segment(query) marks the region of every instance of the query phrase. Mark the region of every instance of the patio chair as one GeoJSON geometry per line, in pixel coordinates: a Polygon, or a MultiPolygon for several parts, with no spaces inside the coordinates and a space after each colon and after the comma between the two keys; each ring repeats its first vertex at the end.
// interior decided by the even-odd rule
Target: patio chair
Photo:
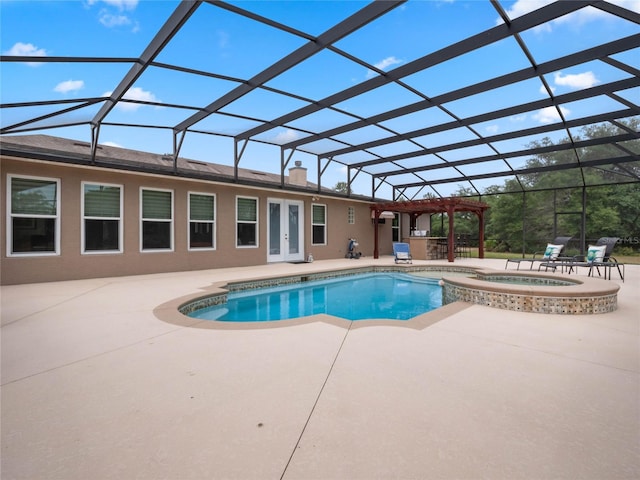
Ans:
{"type": "Polygon", "coordinates": [[[530,270],[532,270],[535,262],[543,262],[548,263],[569,258],[567,257],[560,257],[560,255],[572,237],[556,237],[553,242],[548,244],[544,252],[534,252],[533,257],[527,258],[521,258],[507,259],[505,266],[507,270],[509,263],[517,263],[517,270],[519,270],[521,262],[530,262],[530,270]]]}
{"type": "Polygon", "coordinates": [[[393,244],[394,259],[396,264],[400,262],[412,263],[412,258],[409,245],[410,244],[406,243],[397,242],[393,244]]]}
{"type": "Polygon", "coordinates": [[[612,256],[613,250],[619,239],[618,237],[603,237],[598,239],[595,245],[588,245],[587,256],[579,255],[575,256],[570,259],[564,259],[559,262],[549,262],[541,263],[538,270],[544,267],[545,269],[552,268],[554,272],[558,267],[563,272],[572,273],[575,269],[576,273],[579,267],[584,267],[589,269],[588,276],[593,276],[594,270],[601,276],[600,267],[604,272],[604,278],[611,280],[611,269],[616,268],[622,281],[624,282],[624,264],[619,262],[612,256]]]}

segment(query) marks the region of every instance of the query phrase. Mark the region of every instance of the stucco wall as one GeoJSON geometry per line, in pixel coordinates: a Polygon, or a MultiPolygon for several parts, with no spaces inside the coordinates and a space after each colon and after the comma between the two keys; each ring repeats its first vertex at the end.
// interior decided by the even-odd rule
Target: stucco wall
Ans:
{"type": "MultiPolygon", "coordinates": [[[[310,253],[318,260],[345,257],[349,237],[358,238],[360,251],[366,256],[372,256],[374,247],[374,228],[370,219],[369,203],[318,196],[314,201],[313,195],[287,193],[276,189],[271,190],[161,176],[27,160],[1,158],[2,186],[3,193],[7,188],[7,175],[27,175],[60,179],[61,198],[60,203],[60,255],[46,256],[7,256],[7,194],[3,194],[1,200],[3,225],[1,243],[1,284],[14,284],[153,273],[267,264],[267,198],[278,198],[304,201],[305,258],[310,253]],[[93,254],[81,254],[81,185],[83,181],[102,183],[120,184],[124,186],[123,253],[93,254]],[[170,252],[140,252],[140,187],[170,189],[174,190],[174,249],[170,252]],[[216,250],[188,251],[187,192],[216,193],[216,250]],[[259,198],[259,246],[255,248],[237,248],[235,233],[235,207],[236,195],[254,196],[259,198]],[[327,204],[327,246],[311,245],[311,203],[327,204]],[[348,206],[355,208],[355,224],[348,224],[348,206]]],[[[380,255],[391,254],[391,221],[379,226],[380,255]]]]}

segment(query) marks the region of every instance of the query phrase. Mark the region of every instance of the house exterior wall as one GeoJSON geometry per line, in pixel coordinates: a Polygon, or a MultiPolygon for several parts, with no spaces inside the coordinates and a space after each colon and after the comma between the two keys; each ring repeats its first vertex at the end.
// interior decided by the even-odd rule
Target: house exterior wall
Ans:
{"type": "MultiPolygon", "coordinates": [[[[267,198],[274,198],[304,201],[304,259],[310,252],[316,260],[345,258],[349,238],[358,238],[359,250],[366,256],[372,256],[374,247],[374,226],[371,221],[369,203],[361,201],[287,192],[277,189],[258,188],[127,171],[4,157],[0,159],[1,181],[1,212],[3,224],[1,239],[1,281],[3,285],[194,270],[267,264],[267,198]],[[9,201],[8,175],[45,177],[60,180],[60,240],[59,255],[11,255],[7,248],[10,217],[7,212],[9,201]],[[82,253],[82,182],[123,185],[123,251],[119,253],[82,253]],[[141,188],[173,190],[173,251],[141,252],[140,241],[141,218],[140,195],[141,188]],[[188,249],[188,192],[216,194],[216,250],[193,251],[188,249]],[[238,195],[258,198],[258,247],[236,248],[236,199],[238,195]],[[312,245],[311,204],[326,204],[327,230],[327,245],[312,245]],[[354,224],[348,223],[348,207],[353,209],[354,224]]],[[[379,226],[380,254],[390,254],[392,250],[391,233],[391,221],[379,226]]]]}

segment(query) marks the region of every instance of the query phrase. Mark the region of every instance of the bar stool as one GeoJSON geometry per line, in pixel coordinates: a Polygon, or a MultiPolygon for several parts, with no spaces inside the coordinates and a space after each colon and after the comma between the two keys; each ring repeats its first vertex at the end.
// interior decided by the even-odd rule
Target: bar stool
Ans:
{"type": "Polygon", "coordinates": [[[442,238],[437,240],[438,252],[438,258],[440,259],[444,259],[448,257],[448,239],[444,238],[442,238]]]}
{"type": "Polygon", "coordinates": [[[469,258],[470,254],[469,248],[468,235],[466,234],[459,234],[456,239],[455,244],[455,256],[462,258],[469,258]]]}

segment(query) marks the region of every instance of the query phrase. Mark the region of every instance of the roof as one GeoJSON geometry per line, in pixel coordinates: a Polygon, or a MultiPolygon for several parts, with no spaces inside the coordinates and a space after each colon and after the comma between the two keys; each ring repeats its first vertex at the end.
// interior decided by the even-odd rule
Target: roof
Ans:
{"type": "MultiPolygon", "coordinates": [[[[170,1],[140,3],[140,7],[164,18],[142,46],[135,42],[124,52],[108,39],[96,46],[64,23],[64,13],[50,10],[52,32],[66,31],[57,55],[38,53],[38,68],[23,68],[34,61],[32,55],[2,54],[3,83],[0,133],[4,138],[31,133],[77,134],[81,130],[91,157],[109,149],[103,142],[115,131],[136,132],[132,144],[144,139],[177,162],[174,168],[202,168],[180,158],[197,151],[197,160],[236,167],[253,162],[278,177],[283,185],[286,169],[294,158],[304,158],[318,189],[334,184],[334,166],[341,168],[347,185],[366,189],[371,198],[419,198],[424,195],[448,196],[462,189],[478,194],[509,178],[523,191],[531,188],[526,176],[539,173],[557,176],[556,187],[590,186],[589,170],[607,171],[609,183],[640,182],[638,132],[633,121],[640,113],[640,71],[638,67],[640,44],[640,14],[635,3],[622,0],[611,1],[505,2],[425,2],[417,1],[341,2],[235,2],[170,1]],[[36,88],[17,88],[42,83],[45,67],[61,66],[100,70],[104,84],[101,93],[61,97],[50,88],[47,98],[33,96],[36,88]],[[228,63],[213,59],[212,31],[214,27],[236,39],[238,57],[228,63]],[[164,86],[162,99],[132,95],[155,81],[164,86]],[[555,154],[565,155],[562,164],[530,164],[530,160],[555,154]],[[604,124],[610,128],[604,133],[588,139],[580,132],[604,124]],[[127,116],[125,107],[148,107],[147,115],[127,116]],[[356,67],[368,74],[356,80],[350,74],[356,67]],[[195,103],[185,101],[189,92],[197,94],[195,103]],[[302,17],[292,16],[296,8],[305,8],[302,17]],[[390,54],[389,45],[407,56],[390,54]],[[557,172],[575,172],[569,180],[557,172]],[[197,38],[197,47],[184,39],[197,38]],[[517,11],[527,2],[529,11],[517,11]]],[[[3,2],[3,38],[13,27],[25,32],[31,17],[12,17],[14,6],[3,2]]],[[[219,165],[204,168],[228,178],[229,172],[219,165]]],[[[162,155],[155,160],[158,167],[168,162],[162,155]]]]}
{"type": "MultiPolygon", "coordinates": [[[[98,146],[95,159],[91,161],[90,151],[91,143],[44,135],[25,135],[4,138],[0,145],[0,154],[73,164],[88,165],[167,175],[178,175],[182,177],[223,182],[227,183],[235,182],[233,167],[179,157],[175,173],[173,156],[157,154],[109,146],[98,146]]],[[[270,173],[238,168],[238,179],[236,183],[252,186],[273,187],[280,186],[280,176],[270,173]]],[[[289,188],[312,193],[317,191],[317,185],[308,181],[306,185],[289,185],[289,178],[285,175],[285,181],[289,188]]],[[[323,193],[327,194],[336,193],[324,188],[323,193]]]]}

